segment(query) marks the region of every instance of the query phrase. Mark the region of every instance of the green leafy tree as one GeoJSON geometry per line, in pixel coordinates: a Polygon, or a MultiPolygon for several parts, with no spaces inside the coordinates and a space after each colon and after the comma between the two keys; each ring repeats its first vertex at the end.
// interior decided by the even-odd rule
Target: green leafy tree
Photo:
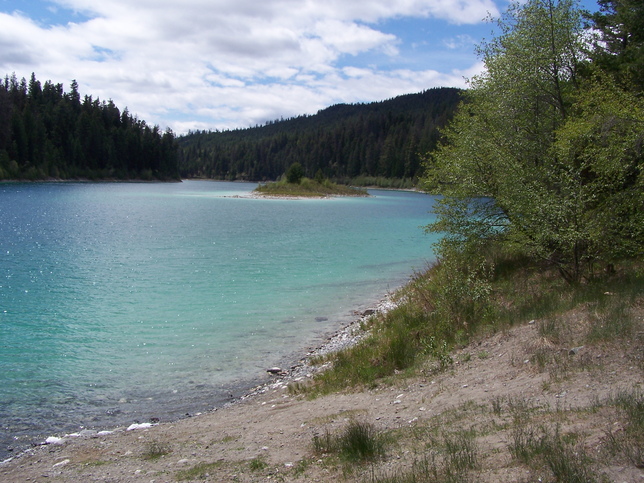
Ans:
{"type": "Polygon", "coordinates": [[[596,261],[615,257],[614,245],[619,244],[629,253],[637,252],[637,217],[633,213],[628,194],[641,189],[641,155],[638,151],[638,115],[627,115],[621,108],[632,101],[613,93],[594,99],[606,109],[591,117],[593,93],[583,90],[578,81],[578,70],[583,50],[581,12],[571,0],[531,0],[522,5],[514,4],[499,22],[501,35],[480,48],[487,72],[471,80],[471,87],[453,122],[444,132],[444,141],[429,158],[425,188],[446,195],[438,206],[438,221],[428,229],[447,233],[443,245],[468,250],[492,239],[519,247],[533,256],[555,265],[567,282],[574,283],[591,274],[596,261]],[[606,239],[602,222],[616,209],[622,218],[610,230],[613,237],[625,237],[631,242],[606,239]],[[611,153],[626,146],[630,147],[623,156],[613,160],[611,153]],[[621,223],[627,223],[630,229],[620,230],[621,223]]]}
{"type": "Polygon", "coordinates": [[[574,107],[573,114],[557,133],[558,137],[553,149],[552,158],[559,161],[557,171],[561,189],[569,192],[568,198],[578,206],[578,217],[570,221],[582,235],[589,260],[602,259],[608,263],[623,258],[634,258],[644,256],[644,100],[629,89],[623,90],[609,77],[599,75],[585,85],[574,107]]]}

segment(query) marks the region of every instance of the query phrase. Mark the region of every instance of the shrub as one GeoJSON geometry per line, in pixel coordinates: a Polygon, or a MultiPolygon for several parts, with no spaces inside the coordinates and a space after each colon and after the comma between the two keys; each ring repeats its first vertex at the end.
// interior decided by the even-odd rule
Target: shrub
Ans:
{"type": "Polygon", "coordinates": [[[336,435],[329,434],[328,429],[323,436],[315,436],[313,440],[313,445],[316,452],[321,453],[333,453],[338,455],[342,459],[349,462],[359,462],[372,461],[380,457],[384,454],[384,444],[382,436],[377,432],[373,425],[363,421],[351,420],[340,434],[336,435]]]}

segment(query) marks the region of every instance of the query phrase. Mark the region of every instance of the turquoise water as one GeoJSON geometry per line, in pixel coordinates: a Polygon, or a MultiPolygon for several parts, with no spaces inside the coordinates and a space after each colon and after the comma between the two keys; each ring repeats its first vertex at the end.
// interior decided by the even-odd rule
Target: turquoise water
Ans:
{"type": "Polygon", "coordinates": [[[415,269],[423,269],[432,257],[432,240],[420,227],[430,222],[431,196],[405,192],[371,191],[372,197],[323,200],[265,200],[240,197],[254,189],[254,184],[189,181],[169,184],[95,183],[0,184],[0,385],[1,457],[6,448],[49,435],[93,427],[104,428],[157,418],[165,420],[216,407],[266,377],[265,368],[293,361],[327,334],[353,318],[353,311],[363,309],[406,281],[415,269]]]}

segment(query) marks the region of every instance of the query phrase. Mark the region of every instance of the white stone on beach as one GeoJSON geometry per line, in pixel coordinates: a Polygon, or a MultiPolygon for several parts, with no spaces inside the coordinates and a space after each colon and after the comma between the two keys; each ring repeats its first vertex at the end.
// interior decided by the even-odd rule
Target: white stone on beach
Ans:
{"type": "Polygon", "coordinates": [[[147,429],[155,425],[151,423],[132,423],[127,429],[127,431],[142,429],[147,429]]]}
{"type": "Polygon", "coordinates": [[[63,438],[53,436],[49,436],[45,441],[45,444],[61,444],[64,442],[63,438]]]}

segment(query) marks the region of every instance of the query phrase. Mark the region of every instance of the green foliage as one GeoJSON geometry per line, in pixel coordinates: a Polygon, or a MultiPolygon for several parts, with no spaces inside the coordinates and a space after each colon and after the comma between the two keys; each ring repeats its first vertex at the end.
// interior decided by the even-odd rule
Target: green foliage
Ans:
{"type": "Polygon", "coordinates": [[[462,252],[453,249],[447,244],[442,244],[440,263],[436,266],[433,276],[427,287],[431,294],[427,296],[429,303],[428,308],[439,330],[439,335],[443,338],[454,339],[458,333],[469,334],[470,329],[482,323],[489,322],[494,312],[490,305],[491,281],[494,269],[494,262],[486,258],[483,251],[468,251],[462,252]]]}
{"type": "Polygon", "coordinates": [[[299,162],[295,162],[288,169],[285,174],[286,181],[291,184],[299,184],[304,176],[304,170],[302,166],[299,162]]]}
{"type": "Polygon", "coordinates": [[[376,177],[370,176],[359,176],[352,178],[343,178],[336,180],[338,183],[356,186],[369,187],[373,187],[387,189],[410,190],[415,188],[415,183],[413,178],[387,178],[380,176],[376,177]]]}
{"type": "Polygon", "coordinates": [[[267,468],[268,467],[268,463],[262,458],[260,456],[249,461],[249,467],[251,471],[261,471],[267,468]]]}
{"type": "Polygon", "coordinates": [[[583,50],[580,12],[571,0],[531,0],[524,4],[514,4],[499,24],[502,35],[480,48],[487,72],[473,79],[465,100],[451,124],[444,132],[444,141],[428,159],[424,188],[445,195],[436,208],[438,220],[429,230],[446,233],[440,250],[475,251],[490,241],[499,242],[525,252],[535,260],[544,260],[556,267],[567,282],[574,283],[594,277],[597,262],[609,263],[622,257],[638,257],[644,253],[644,214],[642,168],[642,102],[599,76],[583,83],[578,80],[583,50]]]}
{"type": "Polygon", "coordinates": [[[338,352],[332,356],[333,368],[317,375],[309,391],[324,393],[358,385],[373,385],[380,379],[392,375],[396,372],[410,369],[429,358],[436,367],[431,370],[441,371],[450,367],[453,362],[450,353],[453,342],[464,342],[482,324],[491,323],[495,311],[489,297],[491,290],[491,265],[481,259],[481,264],[474,269],[470,269],[464,258],[458,262],[448,257],[425,273],[420,273],[398,294],[399,305],[375,320],[371,335],[362,340],[357,346],[338,352]]]}
{"type": "Polygon", "coordinates": [[[641,257],[644,253],[644,137],[644,102],[641,97],[620,89],[609,79],[604,76],[597,76],[586,83],[573,108],[573,114],[558,131],[558,138],[553,147],[552,175],[559,179],[558,189],[566,194],[567,210],[575,215],[567,217],[575,223],[568,227],[570,239],[584,245],[585,255],[589,260],[600,259],[608,262],[625,257],[641,257]]]}
{"type": "Polygon", "coordinates": [[[110,101],[93,100],[91,96],[86,96],[81,100],[77,83],[73,81],[70,93],[65,93],[61,84],[54,85],[50,80],[43,85],[32,75],[28,87],[25,79],[19,82],[15,75],[0,81],[0,179],[21,179],[34,180],[51,178],[74,179],[78,178],[97,179],[178,179],[177,146],[172,131],[160,132],[158,126],[152,127],[130,115],[127,110],[122,112],[110,101]]]}
{"type": "Polygon", "coordinates": [[[338,185],[327,180],[320,182],[306,178],[302,178],[298,183],[293,183],[285,179],[278,182],[259,185],[254,191],[260,194],[271,196],[306,197],[345,196],[368,196],[367,190],[354,188],[346,186],[338,185]]]}
{"type": "Polygon", "coordinates": [[[623,86],[627,89],[641,92],[644,88],[644,4],[639,0],[599,0],[600,11],[587,16],[598,35],[595,39],[590,55],[596,65],[606,72],[610,74],[623,86]]]}
{"type": "Polygon", "coordinates": [[[320,111],[315,115],[277,121],[247,129],[218,132],[194,132],[179,138],[181,176],[186,177],[202,177],[218,179],[240,179],[256,181],[276,180],[295,162],[301,163],[307,176],[315,176],[319,170],[323,176],[340,183],[364,186],[376,185],[376,183],[357,183],[352,180],[365,177],[375,180],[392,180],[401,187],[412,187],[422,170],[420,153],[433,149],[438,139],[438,129],[451,118],[460,96],[460,90],[452,88],[441,88],[403,96],[377,103],[349,105],[341,104],[320,111]]]}

